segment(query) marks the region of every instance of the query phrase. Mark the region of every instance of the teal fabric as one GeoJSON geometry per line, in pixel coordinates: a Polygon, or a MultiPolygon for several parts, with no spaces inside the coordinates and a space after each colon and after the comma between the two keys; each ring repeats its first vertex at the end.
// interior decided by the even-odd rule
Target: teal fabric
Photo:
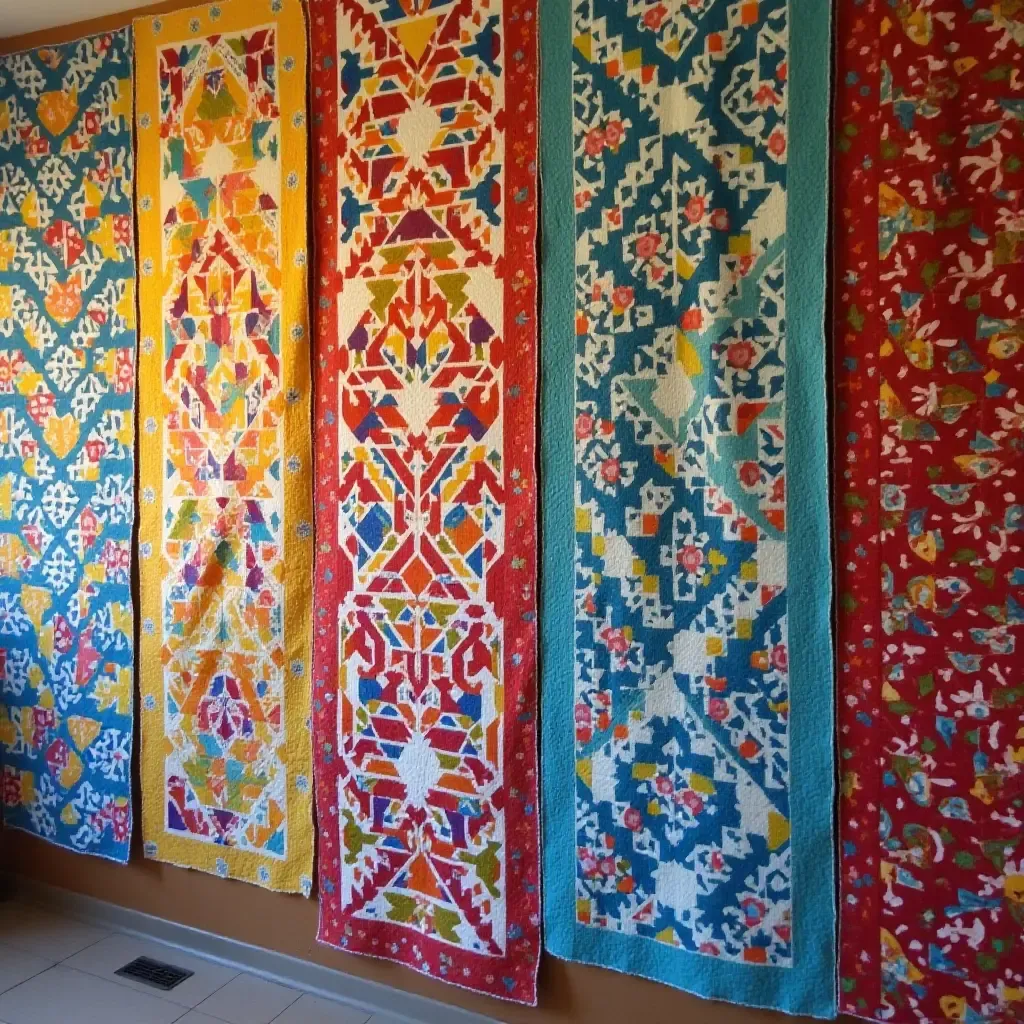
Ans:
{"type": "Polygon", "coordinates": [[[135,490],[133,436],[136,335],[134,311],[133,174],[131,87],[134,54],[131,28],[44,48],[0,57],[0,107],[9,116],[0,134],[0,249],[10,247],[0,265],[0,418],[0,534],[5,564],[0,573],[0,803],[5,827],[21,829],[67,849],[126,863],[132,828],[131,779],[133,728],[133,627],[131,571],[135,490]]]}
{"type": "MultiPolygon", "coordinates": [[[[649,978],[706,997],[825,1018],[836,1015],[834,800],[835,793],[833,660],[830,634],[831,586],[827,468],[824,313],[830,24],[830,5],[820,0],[789,0],[788,146],[786,243],[786,510],[790,720],[788,809],[791,826],[792,940],[788,967],[746,963],[668,945],[648,936],[576,923],[577,875],[576,770],[574,666],[575,606],[575,479],[579,470],[574,445],[576,339],[572,0],[544,0],[541,12],[542,67],[543,323],[542,370],[543,577],[542,752],[545,945],[550,954],[649,978]]],[[[714,0],[722,19],[732,0],[714,0]]],[[[635,30],[624,23],[623,36],[635,30]]]]}

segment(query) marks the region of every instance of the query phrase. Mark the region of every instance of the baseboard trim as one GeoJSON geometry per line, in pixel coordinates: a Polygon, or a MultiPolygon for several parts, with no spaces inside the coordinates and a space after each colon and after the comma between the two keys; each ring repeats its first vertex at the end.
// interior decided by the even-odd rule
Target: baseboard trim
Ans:
{"type": "Polygon", "coordinates": [[[379,1013],[415,1024],[497,1024],[491,1018],[277,952],[140,912],[23,877],[0,874],[0,893],[63,915],[156,941],[309,993],[350,1003],[369,1013],[379,1013]]]}

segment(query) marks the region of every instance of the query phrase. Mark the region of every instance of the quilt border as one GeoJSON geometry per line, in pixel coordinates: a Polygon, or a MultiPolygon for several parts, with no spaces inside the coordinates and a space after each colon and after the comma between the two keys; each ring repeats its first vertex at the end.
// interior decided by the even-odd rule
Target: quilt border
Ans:
{"type": "MultiPolygon", "coordinates": [[[[273,22],[295,56],[294,69],[279,78],[282,116],[281,179],[293,172],[299,177],[296,189],[282,189],[281,268],[282,319],[290,312],[299,317],[304,331],[294,339],[282,331],[284,345],[296,345],[298,352],[282,355],[282,393],[296,388],[300,399],[283,404],[285,449],[298,452],[308,468],[312,466],[309,433],[311,393],[307,285],[307,42],[304,10],[300,0],[264,0],[265,18],[249,0],[226,0],[220,5],[187,8],[133,21],[136,43],[135,85],[136,195],[139,247],[139,338],[162,336],[162,252],[143,252],[142,240],[163,237],[158,202],[143,206],[142,197],[160,195],[160,155],[152,149],[159,132],[155,26],[167,42],[254,28],[273,22]]],[[[313,868],[312,759],[308,730],[312,616],[308,581],[312,564],[312,540],[291,527],[312,520],[310,487],[284,487],[285,647],[289,666],[301,661],[305,672],[285,675],[288,849],[285,860],[168,834],[164,827],[165,804],[162,642],[158,628],[148,633],[146,625],[161,622],[163,559],[155,549],[151,560],[139,557],[141,631],[138,652],[142,833],[146,858],[248,882],[276,891],[309,895],[313,868]],[[303,788],[295,783],[299,775],[309,781],[303,788]]],[[[163,449],[161,433],[138,430],[139,545],[162,542],[163,449]],[[146,488],[153,490],[154,501],[144,501],[146,488]]],[[[143,340],[139,346],[138,405],[140,425],[151,415],[163,419],[162,342],[147,348],[143,340]]]]}
{"type": "Polygon", "coordinates": [[[338,678],[336,613],[340,574],[336,509],[328,503],[338,487],[336,401],[337,308],[340,293],[334,218],[339,215],[334,140],[338,138],[336,87],[337,10],[358,0],[309,0],[311,109],[314,179],[316,278],[314,355],[318,373],[314,398],[316,555],[314,590],[313,738],[318,835],[319,942],[327,946],[409,967],[428,977],[501,1000],[535,1006],[541,945],[538,747],[537,610],[538,504],[536,395],[540,341],[536,312],[538,277],[536,238],[540,219],[537,186],[539,40],[537,0],[503,0],[505,75],[505,263],[518,270],[506,276],[503,332],[506,356],[504,423],[507,490],[505,564],[515,561],[522,575],[513,601],[512,585],[494,594],[493,605],[506,628],[503,684],[505,696],[506,890],[508,945],[504,958],[482,956],[430,940],[412,943],[413,932],[398,924],[365,921],[357,928],[343,911],[334,863],[339,853],[335,829],[328,827],[337,793],[337,722],[333,700],[338,678]]]}
{"type": "Polygon", "coordinates": [[[563,789],[575,772],[573,752],[573,645],[565,641],[574,635],[574,474],[572,381],[574,377],[574,312],[575,236],[565,223],[565,211],[573,209],[571,2],[546,4],[542,36],[542,101],[543,261],[542,398],[543,574],[542,751],[544,767],[545,949],[555,956],[646,977],[700,996],[827,1019],[836,1017],[834,796],[835,748],[831,622],[832,588],[828,494],[825,365],[825,276],[829,118],[831,1],[788,0],[791,31],[787,252],[801,257],[787,265],[787,462],[802,469],[789,475],[788,549],[790,588],[790,636],[792,713],[790,727],[793,848],[794,967],[780,968],[731,963],[577,925],[575,921],[574,810],[563,789]]]}

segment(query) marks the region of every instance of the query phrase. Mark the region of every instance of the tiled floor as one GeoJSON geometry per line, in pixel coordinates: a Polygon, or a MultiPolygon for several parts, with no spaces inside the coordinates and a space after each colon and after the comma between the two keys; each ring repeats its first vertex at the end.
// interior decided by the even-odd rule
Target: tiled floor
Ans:
{"type": "Polygon", "coordinates": [[[369,1014],[352,1006],[319,998],[185,953],[168,946],[90,926],[18,904],[2,903],[0,907],[0,1024],[170,1024],[399,1024],[396,1018],[369,1014]],[[166,994],[113,972],[142,954],[193,970],[193,976],[166,994]]]}

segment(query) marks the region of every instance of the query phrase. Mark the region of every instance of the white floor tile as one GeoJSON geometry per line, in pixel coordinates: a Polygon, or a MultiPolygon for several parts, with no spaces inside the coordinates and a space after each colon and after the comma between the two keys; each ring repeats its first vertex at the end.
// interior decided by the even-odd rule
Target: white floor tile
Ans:
{"type": "Polygon", "coordinates": [[[0,907],[0,942],[52,961],[60,961],[76,953],[110,934],[108,930],[90,926],[73,919],[60,917],[23,904],[3,903],[0,907]]]}
{"type": "Polygon", "coordinates": [[[197,1006],[200,1011],[230,1024],[270,1024],[285,1009],[298,999],[301,994],[298,990],[293,989],[246,974],[241,974],[197,1006]]]}
{"type": "Polygon", "coordinates": [[[57,966],[0,995],[0,1019],[11,1024],[68,1024],[71,1020],[77,1024],[171,1024],[181,1016],[182,1007],[166,1000],[134,991],[88,974],[57,966]]]}
{"type": "Polygon", "coordinates": [[[189,1007],[194,1007],[239,974],[237,970],[212,963],[169,946],[122,934],[115,934],[81,951],[64,962],[65,966],[105,978],[112,982],[189,1007]],[[138,956],[146,956],[193,971],[194,975],[165,993],[135,980],[116,975],[115,972],[138,956]]]}
{"type": "Polygon", "coordinates": [[[366,1024],[371,1015],[367,1012],[342,1003],[310,995],[304,994],[278,1017],[274,1019],[273,1024],[366,1024]]]}
{"type": "Polygon", "coordinates": [[[0,993],[6,991],[53,966],[53,961],[27,953],[14,947],[0,944],[0,993]]]}

